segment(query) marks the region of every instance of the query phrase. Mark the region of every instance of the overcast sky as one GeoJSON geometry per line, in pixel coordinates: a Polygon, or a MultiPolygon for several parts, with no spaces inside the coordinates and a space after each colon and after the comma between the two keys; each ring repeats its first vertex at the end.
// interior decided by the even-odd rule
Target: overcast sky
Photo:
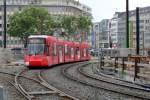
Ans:
{"type": "MultiPolygon", "coordinates": [[[[94,18],[93,20],[94,22],[101,21],[103,19],[108,19],[112,18],[114,13],[117,12],[121,12],[126,11],[126,0],[79,0],[80,2],[89,6],[92,8],[92,13],[94,18]]],[[[129,9],[132,10],[136,8],[137,7],[141,7],[150,6],[150,0],[129,0],[129,9]]]]}

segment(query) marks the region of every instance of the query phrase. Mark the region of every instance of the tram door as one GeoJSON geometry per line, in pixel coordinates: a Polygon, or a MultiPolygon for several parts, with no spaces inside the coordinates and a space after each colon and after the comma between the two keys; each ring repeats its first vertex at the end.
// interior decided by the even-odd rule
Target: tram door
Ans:
{"type": "Polygon", "coordinates": [[[58,50],[59,56],[59,63],[62,63],[63,61],[63,50],[62,46],[59,46],[58,50]]]}

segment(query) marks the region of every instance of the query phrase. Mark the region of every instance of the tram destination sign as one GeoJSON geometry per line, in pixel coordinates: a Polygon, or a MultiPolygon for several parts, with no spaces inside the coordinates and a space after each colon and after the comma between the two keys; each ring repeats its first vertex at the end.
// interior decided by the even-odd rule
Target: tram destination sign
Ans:
{"type": "Polygon", "coordinates": [[[45,39],[41,38],[30,38],[28,42],[30,43],[28,44],[44,44],[45,39]]]}

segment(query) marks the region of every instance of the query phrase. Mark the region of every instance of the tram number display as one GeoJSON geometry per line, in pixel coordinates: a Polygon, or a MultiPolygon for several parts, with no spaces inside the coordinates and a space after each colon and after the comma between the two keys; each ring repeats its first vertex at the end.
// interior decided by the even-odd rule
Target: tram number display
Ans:
{"type": "Polygon", "coordinates": [[[28,42],[30,43],[28,44],[44,44],[44,39],[36,38],[30,38],[28,42]]]}

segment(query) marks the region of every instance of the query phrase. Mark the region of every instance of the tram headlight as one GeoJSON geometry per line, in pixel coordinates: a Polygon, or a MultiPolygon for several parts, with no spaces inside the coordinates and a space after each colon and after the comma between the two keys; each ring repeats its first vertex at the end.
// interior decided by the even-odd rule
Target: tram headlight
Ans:
{"type": "Polygon", "coordinates": [[[29,66],[29,62],[25,62],[25,65],[28,66],[29,66]]]}

